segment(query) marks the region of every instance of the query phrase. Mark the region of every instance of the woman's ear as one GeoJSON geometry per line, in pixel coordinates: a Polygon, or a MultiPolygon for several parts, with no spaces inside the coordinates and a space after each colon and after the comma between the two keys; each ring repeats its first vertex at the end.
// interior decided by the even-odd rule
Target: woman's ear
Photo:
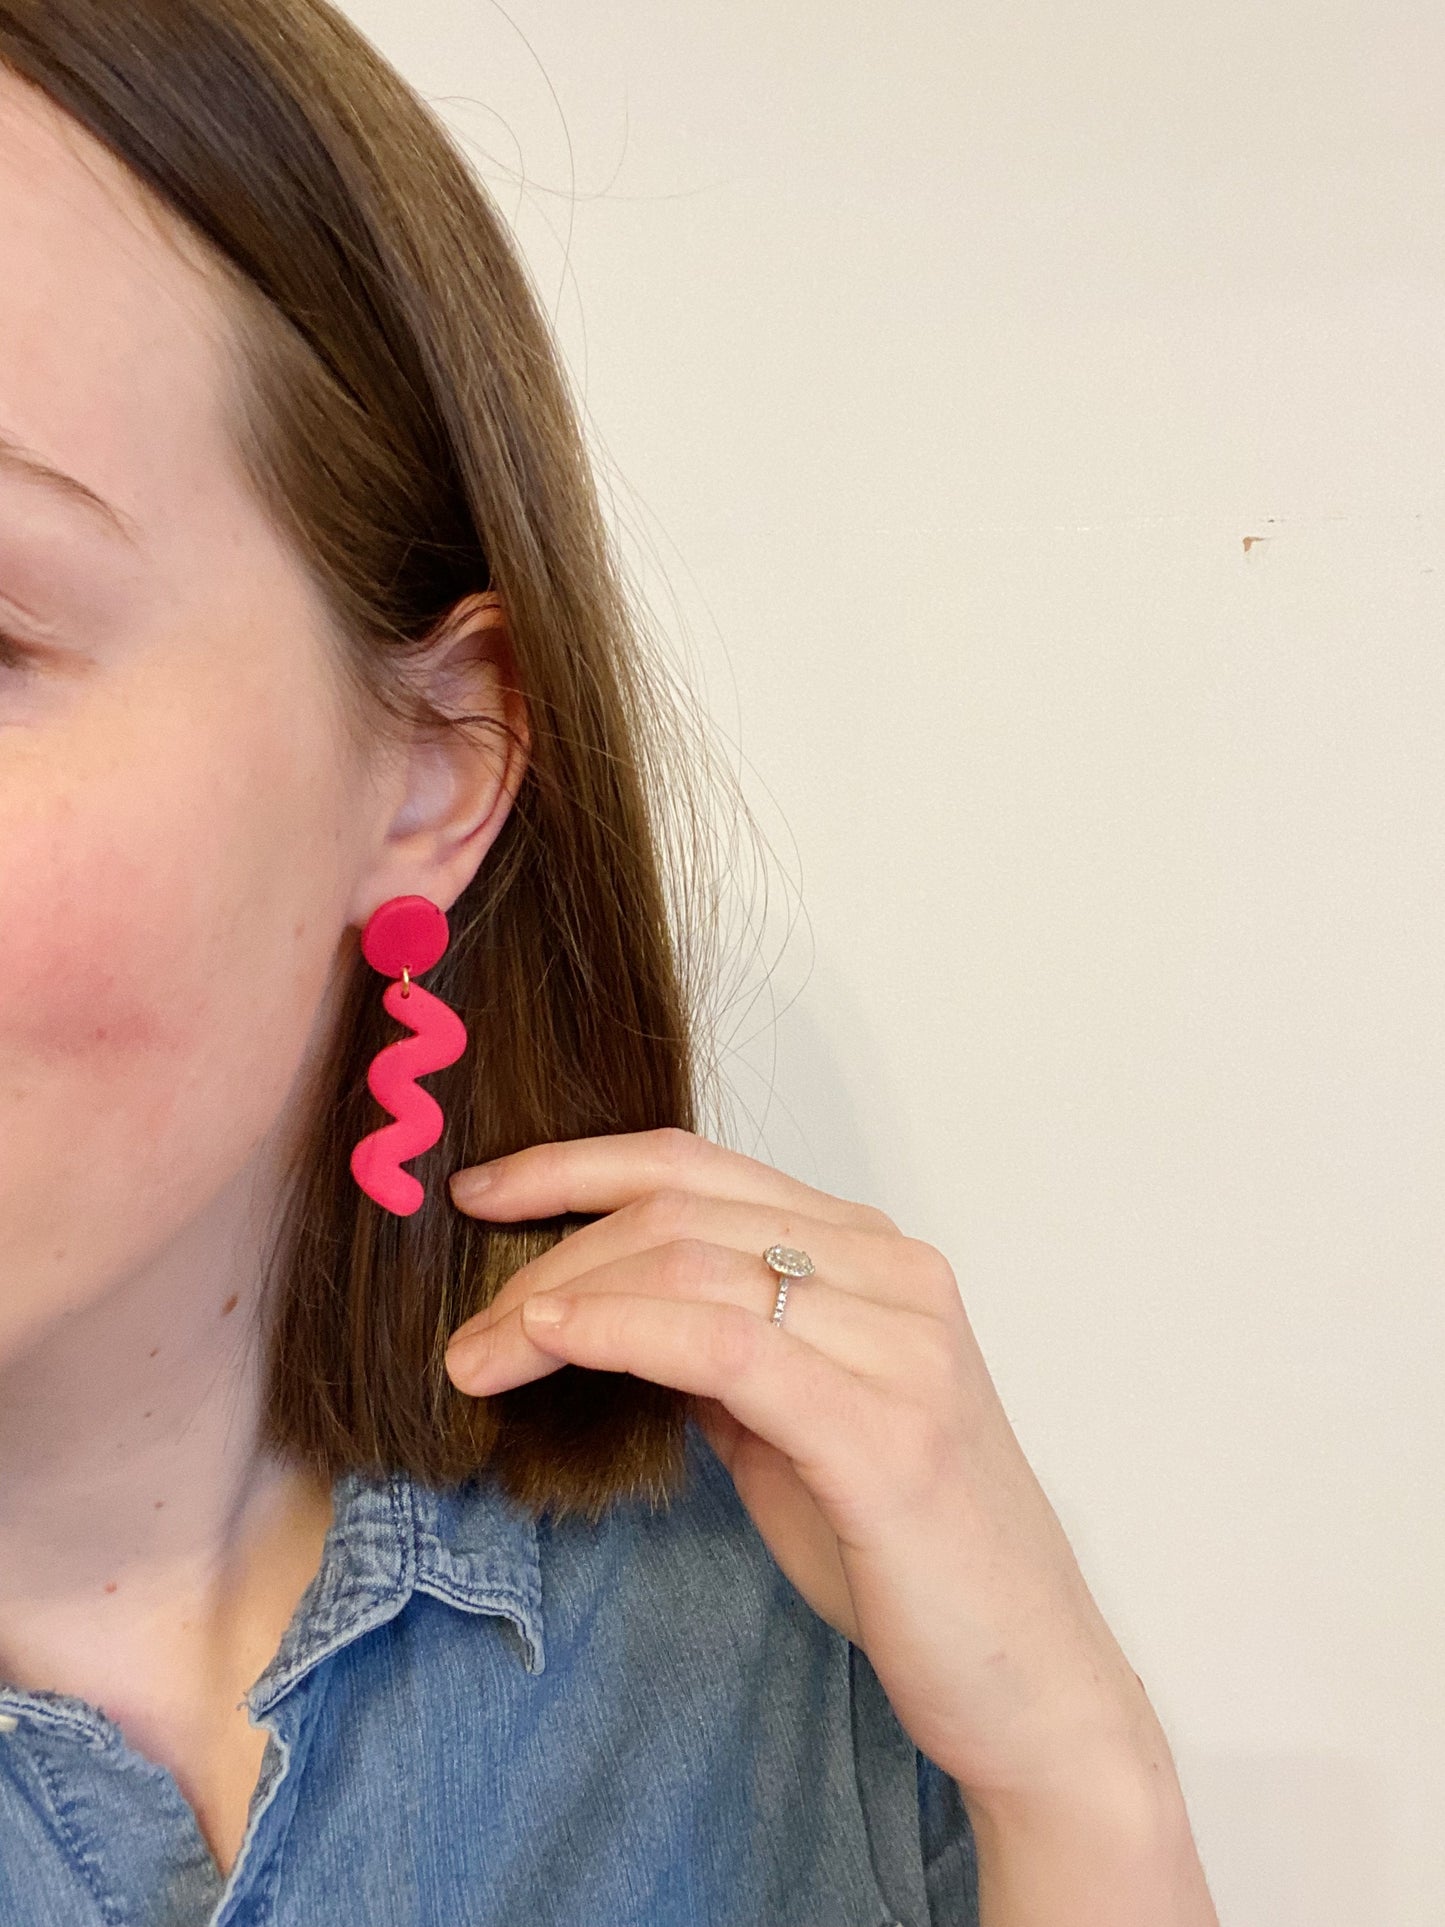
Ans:
{"type": "Polygon", "coordinates": [[[408,753],[389,765],[381,844],[358,885],[356,924],[362,925],[376,905],[394,895],[420,894],[447,909],[470,883],[504,823],[526,770],[531,741],[524,700],[517,686],[512,641],[504,603],[496,590],[466,596],[444,619],[432,640],[410,665],[410,679],[444,715],[471,719],[450,730],[419,732],[408,753]]]}

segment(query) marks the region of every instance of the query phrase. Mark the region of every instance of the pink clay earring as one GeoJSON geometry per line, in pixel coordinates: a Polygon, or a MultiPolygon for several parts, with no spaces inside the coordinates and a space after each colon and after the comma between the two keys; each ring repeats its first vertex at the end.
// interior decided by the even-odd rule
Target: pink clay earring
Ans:
{"type": "Polygon", "coordinates": [[[361,935],[361,949],[369,965],[390,980],[381,998],[387,1013],[416,1033],[380,1048],[368,1066],[367,1087],[395,1121],[370,1133],[354,1146],[350,1160],[351,1173],[362,1190],[378,1204],[399,1216],[411,1216],[424,1201],[424,1186],[399,1164],[434,1146],[441,1134],[445,1116],[435,1098],[416,1083],[417,1077],[450,1065],[464,1053],[468,1035],[460,1018],[444,1001],[412,980],[438,963],[450,941],[445,911],[423,895],[401,895],[383,902],[371,915],[361,935]]]}

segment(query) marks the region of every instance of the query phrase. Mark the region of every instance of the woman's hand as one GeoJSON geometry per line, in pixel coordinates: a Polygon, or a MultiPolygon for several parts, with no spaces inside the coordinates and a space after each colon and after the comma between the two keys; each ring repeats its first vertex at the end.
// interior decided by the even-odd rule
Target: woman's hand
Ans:
{"type": "Polygon", "coordinates": [[[969,1794],[1010,1796],[1084,1769],[1111,1771],[1145,1757],[1148,1701],[1088,1590],[1060,1524],[1021,1450],[976,1344],[951,1267],[936,1248],[903,1234],[881,1210],[835,1197],[692,1133],[670,1129],[540,1144],[454,1174],[451,1193],[460,1210],[492,1222],[605,1212],[514,1273],[489,1309],[460,1327],[447,1350],[448,1373],[462,1392],[491,1395],[568,1364],[635,1375],[694,1395],[695,1413],[777,1564],[814,1611],[864,1650],[910,1738],[969,1794]],[[761,1255],[774,1241],[806,1250],[817,1271],[791,1282],[782,1326],[770,1322],[778,1283],[761,1255]]]}

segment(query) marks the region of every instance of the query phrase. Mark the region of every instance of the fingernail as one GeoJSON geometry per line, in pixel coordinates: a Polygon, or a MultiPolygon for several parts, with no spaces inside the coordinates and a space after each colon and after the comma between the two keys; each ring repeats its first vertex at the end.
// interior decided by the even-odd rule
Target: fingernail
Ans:
{"type": "Polygon", "coordinates": [[[459,1203],[476,1197],[492,1183],[496,1168],[489,1162],[472,1167],[465,1167],[452,1174],[448,1182],[453,1201],[459,1203]]]}
{"type": "Polygon", "coordinates": [[[480,1370],[491,1351],[492,1343],[490,1334],[483,1330],[472,1330],[463,1336],[454,1338],[446,1348],[445,1359],[449,1372],[464,1378],[470,1378],[480,1370]]]}

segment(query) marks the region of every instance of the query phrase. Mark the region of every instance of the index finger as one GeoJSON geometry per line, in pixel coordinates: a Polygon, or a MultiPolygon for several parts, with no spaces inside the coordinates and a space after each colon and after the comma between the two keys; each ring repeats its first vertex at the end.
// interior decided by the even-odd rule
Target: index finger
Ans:
{"type": "Polygon", "coordinates": [[[898,1229],[883,1211],[865,1203],[844,1199],[806,1184],[765,1163],[678,1127],[667,1126],[643,1132],[605,1134],[528,1146],[485,1164],[460,1168],[448,1181],[453,1201],[461,1210],[486,1219],[533,1218],[568,1212],[609,1212],[659,1188],[684,1189],[696,1194],[770,1206],[838,1224],[878,1230],[898,1229]]]}

